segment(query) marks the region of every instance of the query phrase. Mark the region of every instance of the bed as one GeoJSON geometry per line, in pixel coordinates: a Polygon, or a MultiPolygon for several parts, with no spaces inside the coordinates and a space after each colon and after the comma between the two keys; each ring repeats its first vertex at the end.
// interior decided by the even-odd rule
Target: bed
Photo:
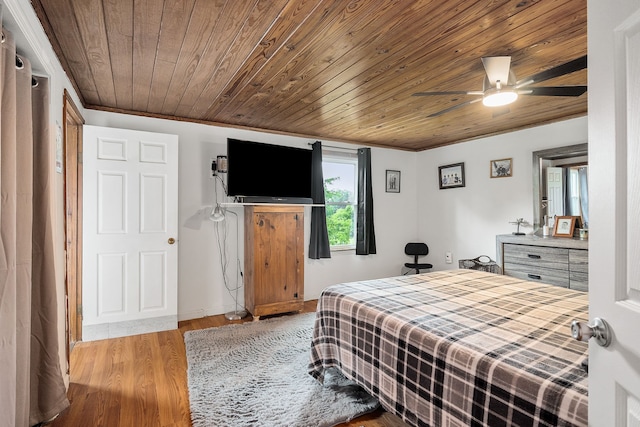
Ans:
{"type": "Polygon", "coordinates": [[[384,409],[395,414],[412,426],[587,426],[587,372],[581,364],[587,358],[587,344],[572,339],[569,326],[572,320],[587,320],[588,296],[582,292],[474,270],[453,270],[333,285],[325,289],[319,298],[308,372],[321,382],[326,368],[336,367],[379,400],[384,409]]]}

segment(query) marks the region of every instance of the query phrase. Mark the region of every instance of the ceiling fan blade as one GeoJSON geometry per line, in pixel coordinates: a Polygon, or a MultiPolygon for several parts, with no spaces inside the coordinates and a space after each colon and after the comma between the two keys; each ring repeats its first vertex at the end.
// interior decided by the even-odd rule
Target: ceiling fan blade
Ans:
{"type": "Polygon", "coordinates": [[[500,81],[502,85],[508,85],[511,57],[509,56],[498,56],[496,57],[485,57],[481,58],[484,67],[488,78],[492,86],[495,86],[497,81],[500,81]]]}
{"type": "Polygon", "coordinates": [[[446,113],[460,108],[480,101],[483,99],[480,98],[476,99],[459,104],[453,106],[448,108],[429,115],[428,118],[431,118],[439,116],[446,113]]]}
{"type": "Polygon", "coordinates": [[[577,97],[583,95],[587,90],[587,86],[556,86],[554,87],[533,87],[518,91],[518,93],[523,95],[544,96],[564,96],[577,97]]]}
{"type": "Polygon", "coordinates": [[[433,92],[421,92],[413,93],[412,96],[424,96],[445,95],[483,95],[482,91],[445,91],[437,92],[439,91],[435,91],[433,92]]]}
{"type": "Polygon", "coordinates": [[[518,88],[535,83],[541,82],[552,78],[562,76],[568,74],[587,68],[587,55],[583,56],[545,71],[536,74],[516,82],[516,88],[518,88]]]}

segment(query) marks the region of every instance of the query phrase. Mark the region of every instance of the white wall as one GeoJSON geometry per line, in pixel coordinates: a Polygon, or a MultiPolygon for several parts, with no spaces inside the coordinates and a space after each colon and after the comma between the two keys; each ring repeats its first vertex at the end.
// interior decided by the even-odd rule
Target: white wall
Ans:
{"type": "MultiPolygon", "coordinates": [[[[324,287],[336,283],[396,275],[402,272],[402,266],[408,259],[402,251],[407,241],[422,240],[430,246],[430,254],[424,261],[434,263],[434,269],[457,268],[459,259],[487,255],[495,259],[495,235],[513,232],[516,227],[508,223],[520,217],[532,223],[532,151],[587,142],[587,121],[585,117],[416,153],[372,148],[372,159],[377,255],[355,256],[353,251],[332,253],[332,259],[314,260],[305,259],[305,299],[316,299],[324,287]],[[465,161],[466,187],[438,190],[438,166],[465,161]],[[490,179],[489,174],[489,160],[513,157],[513,177],[490,179]],[[401,170],[401,194],[384,192],[385,169],[401,170]],[[445,251],[453,252],[453,264],[445,264],[445,251]]],[[[197,212],[213,204],[213,182],[208,176],[209,160],[220,154],[225,154],[227,137],[306,147],[309,139],[252,131],[87,110],[85,114],[87,124],[178,134],[180,139],[179,206],[180,229],[179,240],[179,316],[181,320],[230,311],[234,308],[232,299],[224,286],[214,223],[197,221],[197,212]],[[192,224],[198,224],[201,229],[194,229],[192,224]]],[[[236,232],[236,216],[227,215],[228,251],[231,285],[235,285],[235,260],[243,261],[243,212],[241,208],[232,208],[238,215],[240,227],[236,232]]],[[[346,146],[337,142],[323,140],[324,144],[346,146]]],[[[309,234],[309,220],[305,224],[307,239],[309,234]]]]}
{"type": "MultiPolygon", "coordinates": [[[[180,320],[227,312],[234,309],[233,301],[224,285],[214,222],[200,221],[198,212],[213,205],[214,183],[208,173],[210,159],[226,153],[226,137],[303,147],[315,140],[260,132],[88,110],[85,114],[86,124],[174,134],[179,135],[179,252],[178,315],[180,320]]],[[[372,165],[374,196],[374,221],[376,229],[377,255],[355,256],[354,251],[335,252],[331,259],[315,260],[305,259],[305,299],[316,299],[324,287],[335,283],[395,275],[400,274],[402,265],[406,260],[403,250],[406,241],[417,239],[416,154],[410,152],[372,148],[372,165]],[[401,170],[401,193],[388,193],[384,191],[386,169],[401,170]]],[[[242,266],[243,254],[243,208],[229,208],[239,216],[228,214],[225,223],[227,233],[230,285],[235,286],[237,253],[242,266]],[[240,227],[236,238],[238,222],[240,227]]],[[[305,209],[305,252],[308,248],[310,208],[305,209]]],[[[352,147],[332,141],[323,141],[323,144],[352,147]]],[[[219,202],[225,201],[219,187],[219,202]]],[[[242,291],[238,300],[244,300],[242,291]]]]}
{"type": "MultiPolygon", "coordinates": [[[[457,268],[457,260],[485,254],[495,259],[495,235],[512,232],[515,227],[507,223],[521,217],[532,222],[532,151],[580,143],[587,141],[587,121],[586,117],[417,153],[373,148],[372,159],[377,255],[355,256],[354,251],[334,252],[331,259],[305,261],[305,299],[316,299],[324,287],[336,283],[397,275],[402,272],[402,265],[408,260],[402,251],[406,242],[420,240],[429,243],[431,252],[425,261],[433,263],[435,269],[457,268]],[[438,190],[438,166],[465,161],[466,188],[438,190]],[[513,157],[513,178],[489,179],[489,160],[513,157]],[[401,170],[401,194],[384,192],[386,169],[401,170]],[[444,264],[444,251],[453,251],[454,264],[444,264]]],[[[244,130],[218,127],[87,110],[84,114],[87,124],[178,134],[180,142],[179,203],[179,320],[226,312],[234,309],[233,301],[224,287],[213,223],[204,220],[197,231],[186,224],[202,207],[213,205],[213,182],[208,176],[209,159],[226,152],[226,138],[230,137],[305,147],[312,140],[244,130]]],[[[236,246],[236,221],[234,215],[227,215],[228,251],[231,272],[235,272],[236,248],[242,265],[243,254],[242,209],[233,209],[239,216],[239,244],[236,246]]],[[[347,146],[336,142],[322,141],[329,145],[347,146]]],[[[309,234],[309,221],[306,221],[306,239],[309,234]]],[[[235,283],[235,273],[231,273],[231,282],[235,283]]],[[[244,300],[241,292],[238,300],[244,300]]]]}
{"type": "MultiPolygon", "coordinates": [[[[495,235],[508,234],[515,231],[515,226],[508,223],[522,217],[529,223],[533,223],[533,206],[532,151],[587,142],[587,117],[579,118],[439,148],[418,153],[418,234],[430,247],[429,261],[434,265],[434,269],[445,269],[458,268],[458,260],[484,255],[496,260],[495,235]],[[465,162],[466,187],[440,190],[438,183],[438,166],[465,162]],[[513,178],[489,178],[490,160],[513,158],[513,178]],[[453,264],[445,264],[445,254],[448,250],[453,253],[453,264]]],[[[530,233],[532,228],[523,228],[523,232],[530,233]]]]}

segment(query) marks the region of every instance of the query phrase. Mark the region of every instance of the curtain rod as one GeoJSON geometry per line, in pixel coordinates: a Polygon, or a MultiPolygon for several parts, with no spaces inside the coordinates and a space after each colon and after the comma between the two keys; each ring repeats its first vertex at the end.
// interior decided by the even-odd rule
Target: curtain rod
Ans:
{"type": "MultiPolygon", "coordinates": [[[[355,149],[353,148],[341,147],[329,145],[322,144],[322,148],[329,148],[341,150],[352,151],[357,152],[358,150],[356,147],[355,149]]],[[[309,146],[311,146],[314,144],[312,143],[308,143],[309,146]]]]}

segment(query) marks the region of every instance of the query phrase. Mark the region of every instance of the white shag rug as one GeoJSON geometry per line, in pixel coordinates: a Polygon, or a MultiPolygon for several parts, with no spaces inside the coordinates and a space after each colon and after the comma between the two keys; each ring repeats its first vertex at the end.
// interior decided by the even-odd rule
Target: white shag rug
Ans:
{"type": "Polygon", "coordinates": [[[303,427],[333,426],[374,410],[378,407],[378,402],[359,387],[335,370],[325,376],[324,385],[318,382],[308,374],[309,354],[315,313],[305,313],[270,319],[188,332],[184,334],[188,366],[188,383],[192,422],[194,427],[226,426],[303,427]]]}

